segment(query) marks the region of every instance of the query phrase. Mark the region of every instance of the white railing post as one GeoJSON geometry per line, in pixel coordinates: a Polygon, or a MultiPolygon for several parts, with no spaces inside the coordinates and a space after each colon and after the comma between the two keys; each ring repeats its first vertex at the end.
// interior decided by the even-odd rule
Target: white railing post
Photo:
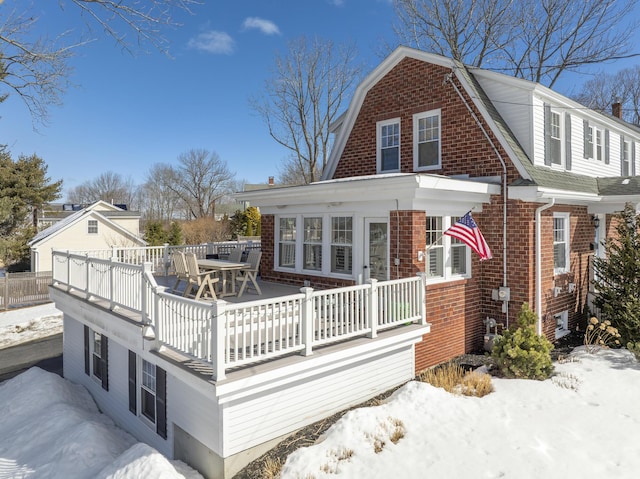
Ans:
{"type": "Polygon", "coordinates": [[[169,266],[169,243],[164,243],[163,254],[164,275],[166,277],[168,276],[169,266]]]}
{"type": "Polygon", "coordinates": [[[141,309],[142,323],[146,324],[150,323],[149,307],[148,302],[148,289],[146,283],[146,279],[147,273],[151,274],[153,270],[153,266],[151,262],[144,262],[142,266],[141,289],[141,309]]]}
{"type": "Polygon", "coordinates": [[[303,287],[300,291],[305,295],[301,310],[301,330],[302,340],[305,347],[302,353],[304,357],[312,354],[312,345],[314,329],[313,290],[313,288],[307,287],[303,287]]]}
{"type": "Polygon", "coordinates": [[[370,286],[369,291],[369,303],[368,308],[369,314],[370,332],[368,335],[369,338],[377,338],[378,320],[378,292],[377,279],[369,279],[368,282],[370,286]]]}
{"type": "Polygon", "coordinates": [[[227,302],[223,300],[219,300],[212,303],[210,320],[211,322],[211,355],[213,374],[213,379],[217,381],[222,380],[226,378],[225,369],[226,369],[225,358],[226,315],[226,308],[227,302]]]}
{"type": "Polygon", "coordinates": [[[110,259],[109,270],[109,301],[110,305],[109,307],[112,312],[115,308],[115,290],[116,286],[115,269],[115,263],[117,262],[117,258],[113,255],[110,259]]]}
{"type": "Polygon", "coordinates": [[[419,295],[418,293],[420,312],[421,318],[420,325],[427,325],[426,314],[426,278],[427,276],[425,272],[418,272],[418,276],[420,277],[419,288],[419,295]]]}
{"type": "Polygon", "coordinates": [[[163,326],[164,316],[160,304],[161,299],[160,292],[165,292],[167,288],[156,287],[153,292],[154,296],[153,300],[155,304],[154,310],[155,314],[152,322],[155,330],[155,350],[159,350],[161,346],[160,338],[162,337],[163,331],[163,326]]]}
{"type": "Polygon", "coordinates": [[[85,298],[90,299],[89,289],[90,279],[90,268],[89,255],[88,252],[85,256],[85,298]]]}

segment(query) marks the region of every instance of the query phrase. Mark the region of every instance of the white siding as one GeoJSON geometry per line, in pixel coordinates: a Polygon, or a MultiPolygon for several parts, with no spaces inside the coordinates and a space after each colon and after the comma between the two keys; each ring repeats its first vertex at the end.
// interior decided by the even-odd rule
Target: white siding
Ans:
{"type": "MultiPolygon", "coordinates": [[[[587,159],[584,158],[584,135],[583,118],[577,115],[572,115],[572,149],[573,153],[572,172],[594,177],[620,176],[620,133],[609,129],[610,160],[610,164],[605,164],[604,159],[600,161],[593,158],[587,159]]],[[[590,125],[595,126],[603,130],[603,135],[608,126],[589,120],[590,125]]],[[[594,149],[595,147],[595,138],[594,140],[594,149]]]]}
{"type": "Polygon", "coordinates": [[[495,107],[507,124],[528,156],[532,158],[534,147],[534,141],[531,126],[532,118],[531,95],[529,91],[517,87],[477,76],[478,80],[495,107]]]}
{"type": "Polygon", "coordinates": [[[533,104],[532,113],[533,123],[532,127],[533,141],[533,152],[529,155],[535,165],[544,165],[545,153],[544,110],[544,102],[535,97],[531,99],[533,104]]]}
{"type": "Polygon", "coordinates": [[[401,349],[347,366],[337,365],[331,371],[324,370],[302,381],[296,381],[293,377],[290,384],[272,389],[226,405],[223,412],[225,440],[224,453],[226,457],[279,436],[289,433],[346,408],[361,402],[414,377],[414,351],[412,346],[405,346],[401,349]]]}
{"type": "MultiPolygon", "coordinates": [[[[98,383],[84,373],[84,347],[83,324],[65,315],[64,324],[64,377],[72,381],[81,384],[87,388],[102,411],[113,419],[115,423],[141,441],[150,445],[168,457],[173,457],[173,430],[172,423],[176,424],[215,452],[220,453],[219,426],[219,416],[217,400],[213,394],[209,397],[182,382],[167,370],[167,441],[161,437],[141,419],[130,412],[128,406],[128,349],[117,343],[114,338],[109,337],[109,392],[105,391],[98,383]]],[[[157,357],[146,354],[145,359],[157,364],[157,357]]]]}

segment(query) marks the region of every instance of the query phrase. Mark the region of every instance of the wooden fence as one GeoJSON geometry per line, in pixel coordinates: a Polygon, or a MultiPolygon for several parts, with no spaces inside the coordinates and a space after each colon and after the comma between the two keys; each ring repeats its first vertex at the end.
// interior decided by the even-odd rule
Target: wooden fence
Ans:
{"type": "Polygon", "coordinates": [[[50,302],[48,286],[52,281],[52,271],[33,273],[29,272],[13,273],[5,273],[4,277],[0,277],[0,309],[8,310],[11,307],[15,308],[50,302]]]}

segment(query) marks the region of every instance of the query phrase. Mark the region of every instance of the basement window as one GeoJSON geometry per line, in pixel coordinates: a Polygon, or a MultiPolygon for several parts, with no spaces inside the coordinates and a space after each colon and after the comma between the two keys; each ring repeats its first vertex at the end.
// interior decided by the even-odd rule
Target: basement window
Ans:
{"type": "Polygon", "coordinates": [[[570,332],[568,328],[568,312],[566,310],[553,316],[556,323],[555,338],[558,339],[566,335],[570,332]]]}

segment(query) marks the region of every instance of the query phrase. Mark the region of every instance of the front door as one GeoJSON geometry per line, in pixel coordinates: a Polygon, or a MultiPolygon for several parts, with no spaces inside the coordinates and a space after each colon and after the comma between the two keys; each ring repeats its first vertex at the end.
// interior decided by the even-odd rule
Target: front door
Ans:
{"type": "Polygon", "coordinates": [[[365,254],[364,261],[364,277],[365,281],[371,278],[379,280],[389,280],[388,243],[388,223],[386,219],[368,218],[365,221],[365,241],[364,250],[365,254]]]}

